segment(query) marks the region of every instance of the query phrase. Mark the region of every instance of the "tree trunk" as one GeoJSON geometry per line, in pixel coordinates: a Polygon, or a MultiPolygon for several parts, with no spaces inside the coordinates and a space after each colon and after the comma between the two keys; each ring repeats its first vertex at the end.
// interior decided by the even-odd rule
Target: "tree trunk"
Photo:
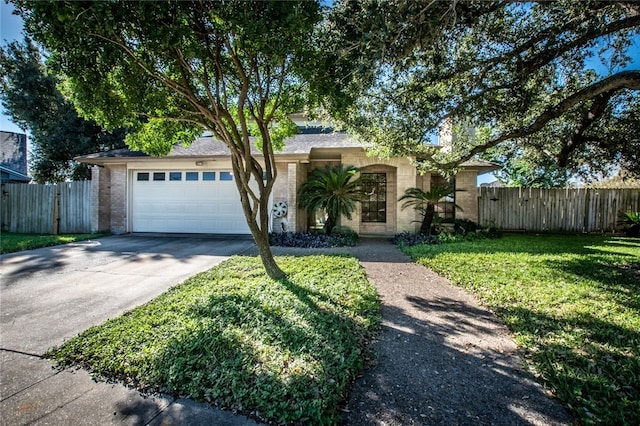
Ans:
{"type": "Polygon", "coordinates": [[[258,206],[253,206],[249,199],[248,188],[249,182],[244,186],[240,179],[240,174],[242,171],[238,165],[242,161],[237,161],[232,164],[236,177],[235,181],[240,195],[241,202],[247,223],[257,247],[262,262],[266,272],[269,277],[275,280],[279,280],[285,278],[286,274],[281,270],[275,261],[269,243],[269,224],[268,203],[270,192],[270,187],[261,186],[259,196],[258,206]]]}
{"type": "Polygon", "coordinates": [[[282,271],[275,261],[268,240],[268,234],[267,234],[261,231],[253,235],[254,240],[258,249],[259,254],[264,267],[268,276],[275,280],[279,280],[285,278],[286,274],[282,271]]]}
{"type": "Polygon", "coordinates": [[[423,215],[423,220],[421,224],[420,233],[427,235],[431,235],[431,225],[432,225],[435,212],[435,206],[429,203],[426,207],[424,217],[423,215]]]}
{"type": "Polygon", "coordinates": [[[332,230],[336,225],[336,221],[330,216],[328,216],[325,222],[324,227],[324,231],[326,235],[330,235],[332,230]]]}

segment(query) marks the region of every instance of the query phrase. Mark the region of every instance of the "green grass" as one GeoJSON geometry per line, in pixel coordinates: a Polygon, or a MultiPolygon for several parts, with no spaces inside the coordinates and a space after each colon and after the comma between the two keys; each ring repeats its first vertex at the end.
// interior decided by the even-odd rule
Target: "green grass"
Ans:
{"type": "Polygon", "coordinates": [[[51,246],[96,238],[106,234],[71,234],[55,235],[7,233],[4,232],[0,234],[0,254],[9,253],[51,246]]]}
{"type": "Polygon", "coordinates": [[[380,305],[375,288],[369,283],[355,258],[337,256],[310,256],[306,257],[281,257],[276,260],[288,275],[288,279],[275,281],[267,277],[257,257],[235,257],[204,273],[198,274],[154,300],[102,325],[93,327],[47,354],[63,365],[80,365],[105,378],[119,380],[143,390],[160,391],[208,402],[225,409],[240,411],[262,419],[281,423],[332,424],[337,422],[339,404],[346,398],[351,382],[363,366],[369,341],[380,323],[380,305]]]}
{"type": "Polygon", "coordinates": [[[517,344],[521,347],[530,370],[566,404],[582,424],[640,425],[640,239],[575,236],[545,236],[511,235],[500,239],[409,247],[402,249],[418,262],[449,278],[452,282],[472,292],[485,304],[496,312],[512,331],[517,344]]]}

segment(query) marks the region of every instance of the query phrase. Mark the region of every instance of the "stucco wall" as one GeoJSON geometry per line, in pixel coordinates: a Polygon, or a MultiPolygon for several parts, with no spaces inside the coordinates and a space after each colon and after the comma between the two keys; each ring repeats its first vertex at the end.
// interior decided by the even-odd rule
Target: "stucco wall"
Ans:
{"type": "Polygon", "coordinates": [[[477,185],[477,171],[460,171],[456,176],[456,189],[461,191],[456,192],[455,197],[456,203],[461,209],[456,211],[456,218],[461,219],[467,219],[478,223],[478,212],[477,185]]]}
{"type": "Polygon", "coordinates": [[[342,164],[351,165],[362,168],[366,172],[387,172],[387,224],[361,223],[360,207],[358,208],[350,221],[343,219],[343,225],[348,226],[363,235],[391,235],[404,231],[415,232],[417,227],[415,210],[411,209],[402,210],[397,200],[408,188],[416,186],[418,176],[415,168],[406,158],[395,158],[384,160],[374,157],[367,156],[364,151],[348,150],[342,156],[342,164]]]}

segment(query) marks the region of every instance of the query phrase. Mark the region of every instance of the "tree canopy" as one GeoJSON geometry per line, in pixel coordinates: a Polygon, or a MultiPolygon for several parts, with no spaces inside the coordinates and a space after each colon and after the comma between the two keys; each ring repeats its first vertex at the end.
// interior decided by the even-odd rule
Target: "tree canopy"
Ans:
{"type": "Polygon", "coordinates": [[[0,49],[0,97],[3,106],[15,123],[23,129],[29,131],[31,149],[30,172],[35,182],[42,183],[51,183],[69,180],[85,180],[90,178],[90,171],[88,165],[73,161],[76,156],[124,147],[125,129],[118,129],[112,132],[107,132],[93,120],[85,120],[78,115],[72,103],[66,99],[58,89],[60,79],[48,70],[37,47],[27,38],[23,43],[13,42],[0,49]]]}
{"type": "Polygon", "coordinates": [[[337,4],[324,30],[331,44],[326,47],[335,64],[351,64],[351,72],[328,74],[338,83],[325,107],[359,136],[376,144],[378,153],[385,155],[418,155],[426,166],[448,169],[497,147],[492,154],[517,159],[540,160],[538,165],[554,164],[559,168],[590,176],[607,173],[619,167],[640,174],[639,106],[640,74],[630,55],[639,50],[640,4],[628,1],[476,2],[426,2],[365,0],[361,2],[342,1],[337,4]],[[448,118],[458,125],[455,148],[450,154],[430,146],[439,124],[448,118]]]}
{"type": "Polygon", "coordinates": [[[154,155],[168,154],[175,143],[188,144],[206,129],[229,147],[234,175],[247,221],[268,274],[277,279],[284,275],[273,259],[268,243],[268,201],[276,175],[273,149],[294,131],[287,115],[302,108],[305,92],[304,75],[314,64],[309,42],[311,32],[321,17],[318,2],[243,1],[237,0],[209,2],[189,1],[140,1],[50,2],[15,0],[16,7],[25,20],[26,30],[52,54],[52,61],[67,78],[66,85],[75,105],[83,114],[107,126],[127,126],[133,130],[126,138],[127,145],[154,155]],[[263,155],[252,155],[252,134],[258,139],[263,155]]]}

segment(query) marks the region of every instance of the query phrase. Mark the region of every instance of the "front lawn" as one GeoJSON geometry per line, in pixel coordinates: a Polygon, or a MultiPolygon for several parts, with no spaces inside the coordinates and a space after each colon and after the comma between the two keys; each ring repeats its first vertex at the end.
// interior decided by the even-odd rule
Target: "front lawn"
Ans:
{"type": "Polygon", "coordinates": [[[361,267],[355,258],[335,256],[277,257],[278,263],[288,275],[288,280],[275,281],[267,277],[257,257],[235,257],[208,271],[195,276],[150,302],[102,325],[93,327],[47,354],[63,365],[79,365],[104,378],[119,380],[143,390],[167,392],[208,402],[228,410],[236,410],[260,419],[285,423],[328,424],[337,422],[339,404],[346,398],[351,383],[363,365],[368,344],[380,322],[380,305],[375,288],[369,284],[361,267]]]}
{"type": "Polygon", "coordinates": [[[640,239],[575,236],[548,236],[510,235],[498,240],[484,240],[437,245],[420,245],[402,249],[418,262],[449,278],[452,282],[473,292],[482,302],[495,311],[513,332],[515,340],[523,350],[528,366],[534,374],[556,393],[584,424],[640,425],[640,239]]]}
{"type": "Polygon", "coordinates": [[[9,253],[51,246],[96,238],[105,234],[65,234],[61,235],[39,234],[28,234],[10,233],[2,232],[0,235],[0,254],[9,253]]]}

